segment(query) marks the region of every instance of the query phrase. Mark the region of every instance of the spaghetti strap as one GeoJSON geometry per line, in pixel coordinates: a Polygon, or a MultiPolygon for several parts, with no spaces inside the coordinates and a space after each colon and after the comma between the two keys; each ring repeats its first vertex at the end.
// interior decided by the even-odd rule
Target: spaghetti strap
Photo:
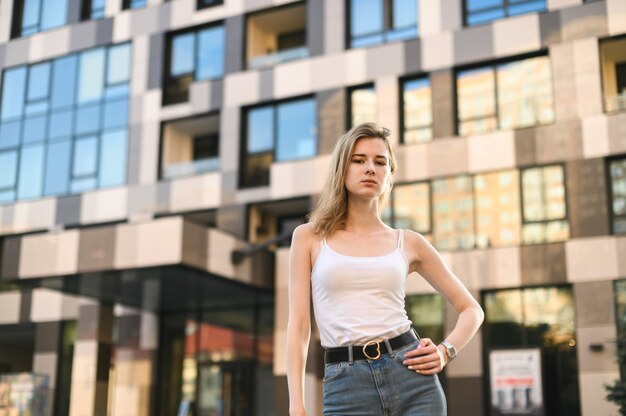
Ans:
{"type": "Polygon", "coordinates": [[[320,250],[327,244],[326,239],[325,237],[324,239],[320,240],[320,250]]]}
{"type": "Polygon", "coordinates": [[[404,229],[400,229],[399,231],[398,242],[398,248],[402,249],[404,246],[404,229]]]}

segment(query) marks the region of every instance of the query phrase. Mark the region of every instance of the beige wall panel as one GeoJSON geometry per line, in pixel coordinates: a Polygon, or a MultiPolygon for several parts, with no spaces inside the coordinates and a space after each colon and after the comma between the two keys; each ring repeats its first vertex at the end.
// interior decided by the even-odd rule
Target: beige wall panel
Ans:
{"type": "Polygon", "coordinates": [[[32,369],[33,373],[42,374],[48,375],[49,379],[48,378],[49,387],[53,389],[55,388],[57,371],[57,364],[59,357],[57,353],[53,352],[36,352],[33,356],[33,367],[32,369]]]}
{"type": "Polygon", "coordinates": [[[581,121],[582,125],[583,153],[585,158],[593,158],[606,156],[610,154],[609,135],[608,125],[606,116],[602,113],[597,115],[584,117],[581,121]]]}
{"type": "Polygon", "coordinates": [[[466,173],[468,171],[467,140],[460,140],[457,138],[439,139],[429,143],[428,148],[429,172],[429,177],[433,177],[450,175],[466,173]]]}
{"type": "Polygon", "coordinates": [[[231,254],[237,246],[237,240],[228,234],[211,228],[208,232],[208,270],[213,273],[223,276],[230,277],[234,277],[236,273],[235,268],[231,261],[231,254]]]}
{"type": "Polygon", "coordinates": [[[255,188],[243,189],[238,190],[234,201],[232,201],[232,205],[237,205],[257,202],[267,200],[273,197],[269,194],[271,190],[269,186],[267,187],[259,187],[255,188]]]}
{"type": "Polygon", "coordinates": [[[17,291],[8,292],[0,293],[0,324],[14,324],[19,323],[20,319],[21,292],[17,291]]]}
{"type": "Polygon", "coordinates": [[[453,66],[454,62],[454,41],[453,32],[450,31],[446,32],[440,32],[428,36],[422,37],[421,50],[421,60],[423,69],[429,71],[453,66]]]}
{"type": "Polygon", "coordinates": [[[429,158],[429,149],[432,144],[417,144],[415,145],[404,145],[399,147],[397,152],[399,168],[395,178],[395,182],[408,182],[430,178],[430,173],[429,166],[431,158],[429,158]]]}
{"type": "Polygon", "coordinates": [[[442,7],[441,0],[431,0],[429,1],[418,1],[418,15],[420,18],[418,24],[420,34],[423,38],[438,33],[442,31],[442,7]]]}
{"type": "Polygon", "coordinates": [[[113,43],[119,43],[125,41],[129,39],[131,35],[131,11],[127,11],[125,12],[116,14],[114,18],[113,25],[113,43]]]}
{"type": "Polygon", "coordinates": [[[616,35],[626,33],[626,3],[622,0],[606,0],[609,34],[612,35],[616,35]]]}
{"type": "Polygon", "coordinates": [[[210,109],[212,89],[211,87],[212,85],[210,81],[199,81],[191,83],[190,87],[189,96],[190,94],[189,100],[191,107],[195,113],[199,113],[208,112],[210,109]]]}
{"type": "Polygon", "coordinates": [[[121,6],[122,6],[121,2],[114,0],[105,0],[105,17],[111,17],[116,15],[121,10],[121,6]]]}
{"type": "Polygon", "coordinates": [[[367,82],[372,80],[367,78],[367,51],[361,47],[357,49],[352,49],[346,50],[343,55],[345,60],[343,68],[344,70],[344,78],[346,86],[350,86],[367,82]]]}
{"type": "MultiPolygon", "coordinates": [[[[152,120],[143,123],[140,130],[141,134],[141,138],[130,138],[130,143],[140,143],[141,148],[139,158],[139,183],[144,184],[151,184],[155,182],[158,175],[159,159],[158,161],[159,153],[160,127],[159,121],[152,120]]],[[[134,130],[130,130],[131,134],[134,130]]]]}
{"type": "Polygon", "coordinates": [[[570,240],[565,243],[567,271],[567,279],[572,282],[602,280],[613,279],[618,277],[618,261],[617,240],[613,237],[601,237],[597,238],[588,238],[584,239],[570,240]],[[600,262],[596,260],[600,258],[604,260],[600,262]]]}
{"type": "Polygon", "coordinates": [[[112,416],[138,416],[144,414],[140,411],[141,399],[141,386],[126,384],[121,384],[118,382],[115,386],[113,392],[114,397],[112,403],[112,416]]]}
{"type": "Polygon", "coordinates": [[[480,376],[483,370],[482,363],[482,337],[479,331],[464,348],[459,353],[456,359],[447,366],[447,377],[467,377],[480,376]]]}
{"type": "Polygon", "coordinates": [[[613,382],[620,377],[618,372],[599,372],[595,373],[579,373],[579,386],[581,406],[581,412],[582,416],[597,416],[601,415],[612,416],[618,416],[619,412],[616,406],[606,400],[606,392],[604,385],[613,382]]]}
{"type": "Polygon", "coordinates": [[[131,90],[131,96],[140,96],[143,92],[147,90],[147,80],[149,60],[149,53],[150,49],[149,40],[149,35],[144,34],[140,35],[135,35],[132,40],[131,90]]]}
{"type": "Polygon", "coordinates": [[[577,97],[578,115],[582,117],[588,115],[601,114],[603,111],[603,99],[601,73],[599,59],[590,59],[590,57],[599,56],[599,47],[597,38],[589,38],[574,42],[574,61],[576,69],[576,80],[575,84],[577,92],[577,97]]]}
{"type": "Polygon", "coordinates": [[[547,6],[548,10],[554,10],[561,9],[573,6],[582,4],[584,0],[547,0],[547,6]]]}
{"type": "Polygon", "coordinates": [[[272,199],[278,199],[319,193],[323,187],[330,155],[325,155],[316,158],[290,162],[272,163],[270,172],[271,194],[272,199]]]}
{"type": "Polygon", "coordinates": [[[213,172],[201,175],[171,181],[170,194],[170,208],[172,212],[212,208],[218,207],[221,202],[221,172],[213,172]]]}
{"type": "Polygon", "coordinates": [[[47,289],[33,289],[32,296],[30,318],[32,322],[51,322],[72,319],[77,319],[79,308],[79,300],[75,296],[63,295],[59,292],[47,289]]]}
{"type": "Polygon", "coordinates": [[[13,13],[13,2],[9,1],[4,1],[0,3],[0,43],[5,43],[9,41],[10,37],[10,31],[13,13]]]}
{"type": "Polygon", "coordinates": [[[496,57],[503,57],[541,49],[541,41],[539,19],[539,15],[534,13],[494,21],[493,28],[494,50],[496,57]]]}
{"type": "Polygon", "coordinates": [[[468,289],[478,289],[483,288],[485,276],[489,275],[490,257],[490,253],[486,250],[473,250],[469,251],[466,251],[454,253],[453,261],[449,264],[451,269],[468,289]]]}
{"type": "Polygon", "coordinates": [[[345,83],[345,77],[346,73],[345,66],[346,57],[342,54],[333,54],[331,55],[325,55],[311,59],[311,86],[314,91],[318,91],[342,87],[345,83]]]}
{"type": "Polygon", "coordinates": [[[324,12],[324,49],[325,53],[330,54],[339,53],[344,51],[345,25],[346,21],[344,17],[345,3],[341,1],[331,0],[319,0],[324,2],[323,8],[324,12]]]}
{"type": "Polygon", "coordinates": [[[25,278],[51,275],[76,274],[78,257],[78,230],[71,230],[62,233],[26,236],[22,240],[19,270],[20,277],[25,278]]]}
{"type": "MultiPolygon", "coordinates": [[[[72,368],[72,384],[77,383],[91,383],[96,381],[96,375],[98,355],[98,342],[90,340],[86,341],[77,340],[74,344],[74,348],[72,368]]],[[[72,398],[74,395],[72,390],[72,392],[72,398]]]]}
{"type": "Polygon", "coordinates": [[[274,85],[273,94],[274,98],[279,99],[291,97],[306,94],[312,92],[312,65],[309,59],[290,62],[276,66],[273,73],[274,77],[274,85]]]}
{"type": "Polygon", "coordinates": [[[67,54],[70,48],[70,27],[64,26],[59,28],[42,33],[31,36],[29,60],[31,62],[43,61],[67,54]]]}
{"type": "Polygon", "coordinates": [[[617,237],[617,242],[618,264],[618,273],[621,278],[626,277],[626,255],[623,254],[626,253],[626,235],[621,237],[617,237]]]}
{"type": "Polygon", "coordinates": [[[390,140],[393,145],[397,146],[400,140],[401,130],[399,124],[399,119],[398,115],[400,111],[399,104],[399,88],[397,76],[387,76],[376,81],[377,107],[378,123],[387,128],[391,131],[391,135],[390,140]]]}
{"type": "MultiPolygon", "coordinates": [[[[372,78],[379,79],[383,77],[389,77],[394,78],[397,86],[397,77],[404,74],[405,68],[405,44],[401,42],[392,42],[373,47],[367,50],[367,64],[368,78],[372,78]]],[[[379,99],[383,98],[382,94],[378,94],[379,99]]]]}
{"type": "Polygon", "coordinates": [[[275,268],[276,272],[275,287],[277,288],[284,289],[288,288],[289,270],[289,248],[280,248],[276,251],[275,260],[275,268]]]}
{"type": "Polygon", "coordinates": [[[575,67],[574,51],[573,42],[555,44],[550,47],[549,55],[552,68],[552,76],[554,107],[556,121],[576,117],[577,113],[577,96],[575,76],[576,76],[575,67]]]}
{"type": "Polygon", "coordinates": [[[163,219],[136,225],[122,225],[117,228],[115,250],[115,268],[122,269],[136,267],[145,267],[163,264],[179,263],[182,259],[182,219],[177,217],[163,219]]]}
{"type": "Polygon", "coordinates": [[[608,325],[604,326],[600,326],[576,328],[577,351],[579,367],[579,372],[583,373],[594,372],[618,372],[619,368],[616,362],[616,346],[615,342],[616,334],[616,329],[615,325],[608,325]],[[600,352],[594,352],[589,349],[591,344],[600,344],[604,346],[604,350],[600,352]]]}
{"type": "Polygon", "coordinates": [[[51,198],[41,199],[42,200],[19,202],[13,206],[13,228],[5,231],[16,233],[41,229],[49,229],[54,228],[56,211],[56,200],[51,198]]]}
{"type": "Polygon", "coordinates": [[[94,382],[87,383],[81,382],[71,382],[70,409],[69,416],[90,416],[94,415],[94,411],[95,387],[96,383],[94,382]]]}
{"type": "Polygon", "coordinates": [[[516,159],[515,146],[515,135],[513,131],[498,131],[485,135],[473,136],[467,140],[468,144],[468,166],[470,172],[477,172],[504,169],[514,167],[516,159]]]}
{"type": "Polygon", "coordinates": [[[503,288],[519,286],[522,284],[521,269],[521,260],[519,247],[506,247],[502,248],[497,248],[489,250],[489,271],[484,277],[481,288],[503,288]]]}
{"type": "Polygon", "coordinates": [[[224,107],[235,107],[248,104],[256,103],[260,98],[260,76],[259,72],[253,71],[247,71],[227,75],[224,79],[224,107]]]}
{"type": "Polygon", "coordinates": [[[81,208],[81,222],[85,224],[91,223],[108,222],[122,220],[126,217],[128,208],[128,188],[124,187],[122,188],[114,188],[99,190],[83,194],[81,208]]]}

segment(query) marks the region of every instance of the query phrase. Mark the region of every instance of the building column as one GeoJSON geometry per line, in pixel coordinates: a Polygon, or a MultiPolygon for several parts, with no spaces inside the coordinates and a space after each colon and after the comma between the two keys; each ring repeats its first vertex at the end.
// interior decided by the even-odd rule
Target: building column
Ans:
{"type": "Polygon", "coordinates": [[[33,357],[33,373],[39,375],[44,375],[48,377],[48,385],[49,389],[47,395],[46,416],[52,415],[52,408],[54,410],[56,385],[58,368],[59,352],[62,322],[44,322],[36,324],[35,335],[35,351],[33,357]]]}
{"type": "Polygon", "coordinates": [[[113,317],[113,309],[110,305],[93,304],[82,304],[79,309],[79,315],[77,325],[77,337],[74,347],[74,354],[72,366],[70,409],[70,416],[93,416],[106,414],[108,394],[108,383],[111,353],[111,341],[113,317]]]}

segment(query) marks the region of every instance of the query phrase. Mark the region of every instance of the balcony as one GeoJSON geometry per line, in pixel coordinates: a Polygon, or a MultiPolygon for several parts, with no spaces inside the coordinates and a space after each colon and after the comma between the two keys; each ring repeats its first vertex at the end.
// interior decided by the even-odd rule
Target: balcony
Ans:
{"type": "Polygon", "coordinates": [[[622,37],[602,41],[600,45],[600,50],[603,84],[603,92],[605,111],[608,113],[626,111],[626,38],[622,37]]]}

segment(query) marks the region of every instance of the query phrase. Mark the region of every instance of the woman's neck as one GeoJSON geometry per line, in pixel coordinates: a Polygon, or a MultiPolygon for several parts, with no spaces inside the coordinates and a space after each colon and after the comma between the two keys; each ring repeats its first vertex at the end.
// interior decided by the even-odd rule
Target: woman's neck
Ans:
{"type": "Polygon", "coordinates": [[[370,232],[385,227],[385,224],[381,221],[378,210],[378,200],[372,200],[362,201],[358,200],[349,200],[348,202],[347,213],[345,223],[345,231],[370,232]]]}

